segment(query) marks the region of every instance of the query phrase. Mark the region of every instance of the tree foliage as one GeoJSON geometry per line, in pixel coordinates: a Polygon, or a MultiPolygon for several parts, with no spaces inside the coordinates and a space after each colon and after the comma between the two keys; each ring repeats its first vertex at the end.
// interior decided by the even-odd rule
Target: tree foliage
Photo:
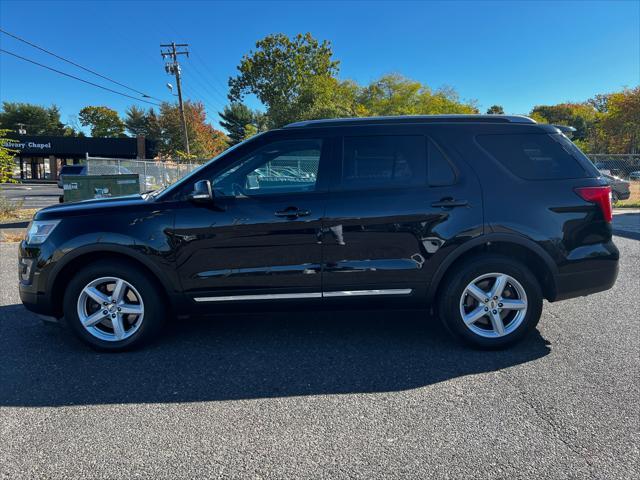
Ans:
{"type": "Polygon", "coordinates": [[[493,105],[487,109],[486,114],[492,115],[490,114],[504,115],[504,110],[502,106],[500,105],[493,105]]]}
{"type": "Polygon", "coordinates": [[[603,145],[607,153],[640,153],[640,86],[632,89],[626,89],[621,92],[609,94],[607,98],[606,104],[603,108],[604,112],[600,117],[597,127],[599,140],[603,145]]]}
{"type": "Polygon", "coordinates": [[[48,107],[28,103],[18,102],[10,102],[4,101],[0,113],[0,129],[8,130],[17,133],[21,123],[24,127],[29,135],[75,136],[76,132],[70,127],[61,122],[59,109],[55,104],[48,107]]]}
{"type": "Polygon", "coordinates": [[[218,113],[221,118],[220,125],[225,128],[229,135],[229,143],[233,145],[238,143],[258,132],[258,127],[256,124],[256,115],[252,110],[242,103],[237,102],[233,102],[229,105],[224,107],[223,111],[218,113]]]}
{"type": "MultiPolygon", "coordinates": [[[[204,105],[199,102],[185,101],[184,106],[191,157],[196,158],[210,158],[218,154],[228,147],[228,140],[225,134],[206,122],[206,114],[204,105]]],[[[183,139],[181,118],[178,106],[175,104],[163,103],[160,108],[159,123],[161,130],[161,141],[159,147],[160,153],[166,156],[182,158],[187,158],[185,145],[183,139]]]]}
{"type": "Polygon", "coordinates": [[[79,114],[80,123],[84,126],[90,127],[92,137],[124,137],[125,124],[120,118],[117,111],[105,106],[87,106],[82,109],[79,114]]]}
{"type": "Polygon", "coordinates": [[[9,129],[0,129],[0,183],[16,182],[13,179],[13,169],[15,165],[14,158],[18,152],[16,150],[3,146],[14,141],[7,137],[11,134],[9,129]]]}

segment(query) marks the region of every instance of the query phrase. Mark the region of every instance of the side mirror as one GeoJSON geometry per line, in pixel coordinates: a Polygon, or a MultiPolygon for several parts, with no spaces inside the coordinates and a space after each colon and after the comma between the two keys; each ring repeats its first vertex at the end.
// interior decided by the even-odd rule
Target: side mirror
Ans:
{"type": "Polygon", "coordinates": [[[211,184],[209,180],[200,180],[194,184],[193,192],[188,196],[191,201],[204,203],[213,201],[213,194],[211,184]]]}

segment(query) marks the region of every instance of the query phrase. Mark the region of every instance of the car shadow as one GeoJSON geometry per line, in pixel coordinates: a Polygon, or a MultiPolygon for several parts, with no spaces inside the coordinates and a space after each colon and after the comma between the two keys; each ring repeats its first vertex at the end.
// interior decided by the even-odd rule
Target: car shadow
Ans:
{"type": "Polygon", "coordinates": [[[0,406],[50,406],[139,403],[214,401],[330,394],[385,392],[419,388],[458,377],[503,369],[539,359],[551,352],[548,344],[537,331],[513,348],[502,351],[480,351],[461,346],[449,337],[439,324],[422,311],[322,311],[228,315],[224,317],[171,322],[156,342],[140,350],[117,354],[97,353],[75,340],[63,327],[47,327],[21,305],[0,306],[0,406]]]}

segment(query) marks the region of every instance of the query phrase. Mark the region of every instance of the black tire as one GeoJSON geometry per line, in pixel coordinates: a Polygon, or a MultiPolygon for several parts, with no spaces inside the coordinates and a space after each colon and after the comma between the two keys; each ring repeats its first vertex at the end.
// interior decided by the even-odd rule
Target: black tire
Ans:
{"type": "Polygon", "coordinates": [[[619,195],[616,191],[612,191],[611,193],[612,203],[614,203],[618,201],[619,199],[619,195]]]}
{"type": "Polygon", "coordinates": [[[81,340],[97,350],[117,352],[134,348],[150,341],[160,330],[165,321],[167,310],[162,292],[156,281],[145,272],[138,268],[133,267],[122,261],[110,259],[97,261],[80,270],[72,279],[66,288],[63,303],[65,319],[70,328],[81,340]],[[117,277],[127,282],[134,287],[142,298],[144,306],[144,314],[137,330],[130,336],[121,340],[105,340],[98,338],[87,331],[81,322],[78,313],[78,300],[84,288],[91,282],[102,277],[117,277]]]}
{"type": "MultiPolygon", "coordinates": [[[[506,347],[515,343],[531,332],[537,324],[541,316],[543,297],[538,281],[528,268],[518,261],[500,255],[486,255],[472,258],[461,263],[448,273],[439,289],[438,313],[445,326],[454,336],[472,346],[491,349],[506,347]],[[489,273],[500,273],[508,275],[518,282],[524,290],[527,300],[527,310],[521,322],[515,329],[502,337],[488,338],[475,333],[464,323],[460,309],[461,299],[468,285],[477,278],[489,273]]],[[[481,320],[487,322],[489,318],[485,317],[481,320]]]]}

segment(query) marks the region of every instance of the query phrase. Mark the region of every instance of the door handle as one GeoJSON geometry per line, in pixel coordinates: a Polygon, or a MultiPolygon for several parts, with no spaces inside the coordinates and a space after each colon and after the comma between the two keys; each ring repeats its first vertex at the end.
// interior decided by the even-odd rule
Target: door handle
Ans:
{"type": "Polygon", "coordinates": [[[302,210],[294,207],[290,207],[284,210],[275,212],[275,215],[279,217],[292,218],[296,218],[310,215],[310,211],[306,210],[302,210]]]}
{"type": "Polygon", "coordinates": [[[450,208],[457,207],[462,207],[468,205],[468,201],[464,200],[456,200],[450,197],[448,198],[444,198],[438,201],[431,204],[432,207],[450,208]]]}

